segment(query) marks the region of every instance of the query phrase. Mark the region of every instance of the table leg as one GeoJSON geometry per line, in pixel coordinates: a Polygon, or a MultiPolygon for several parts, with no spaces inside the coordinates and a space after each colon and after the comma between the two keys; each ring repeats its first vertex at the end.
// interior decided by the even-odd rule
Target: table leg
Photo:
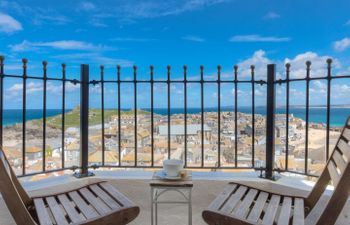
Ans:
{"type": "Polygon", "coordinates": [[[158,202],[157,204],[158,198],[158,194],[156,191],[155,204],[155,225],[158,225],[158,202]]]}
{"type": "Polygon", "coordinates": [[[192,225],[192,202],[191,191],[193,190],[189,189],[189,216],[188,214],[189,221],[189,225],[192,225]]]}
{"type": "Polygon", "coordinates": [[[154,217],[153,208],[154,195],[154,191],[152,186],[151,189],[151,225],[152,225],[154,224],[154,220],[153,215],[154,217]]]}

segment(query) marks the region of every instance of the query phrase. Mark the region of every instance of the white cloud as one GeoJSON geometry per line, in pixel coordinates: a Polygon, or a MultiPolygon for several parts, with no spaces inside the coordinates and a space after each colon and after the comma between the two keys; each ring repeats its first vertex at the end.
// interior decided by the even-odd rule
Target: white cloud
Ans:
{"type": "Polygon", "coordinates": [[[266,65],[272,63],[272,61],[266,56],[266,52],[262,50],[259,50],[254,52],[253,56],[238,63],[239,72],[238,73],[239,77],[251,77],[251,71],[250,66],[253,65],[255,66],[255,79],[266,79],[266,65]]]}
{"type": "Polygon", "coordinates": [[[140,19],[155,18],[159,17],[179,15],[183,13],[189,12],[202,9],[208,7],[230,1],[232,0],[166,0],[162,1],[150,0],[148,1],[125,1],[115,7],[113,6],[108,8],[100,11],[94,15],[94,17],[101,18],[117,18],[120,23],[132,23],[140,19]]]}
{"type": "Polygon", "coordinates": [[[53,58],[60,59],[58,60],[68,61],[73,64],[87,63],[94,64],[102,64],[108,66],[114,66],[119,65],[125,67],[130,67],[136,64],[132,61],[125,59],[121,59],[109,57],[103,55],[99,53],[75,53],[73,54],[68,54],[56,55],[51,58],[53,58]]]}
{"type": "Polygon", "coordinates": [[[252,34],[254,35],[238,35],[234,36],[229,39],[230,42],[287,42],[291,40],[291,38],[287,37],[266,36],[264,36],[256,35],[252,34]]]}
{"type": "Polygon", "coordinates": [[[266,95],[266,91],[262,90],[263,89],[259,86],[258,85],[255,89],[255,96],[260,97],[265,97],[266,95]]]}
{"type": "Polygon", "coordinates": [[[89,24],[95,27],[107,27],[109,26],[100,19],[98,18],[92,18],[89,22],[89,24]]]}
{"type": "Polygon", "coordinates": [[[57,9],[49,7],[34,6],[34,4],[24,4],[18,1],[10,0],[12,1],[1,0],[0,3],[0,7],[2,11],[13,12],[26,18],[26,21],[33,23],[34,25],[51,24],[58,25],[62,25],[67,23],[70,21],[66,16],[61,14],[57,12],[57,9]]]}
{"type": "Polygon", "coordinates": [[[123,42],[144,42],[155,41],[158,39],[148,38],[141,38],[125,37],[120,37],[118,38],[114,38],[110,39],[110,41],[123,42]]]}
{"type": "Polygon", "coordinates": [[[80,10],[81,9],[85,11],[91,11],[96,9],[96,6],[91,2],[85,2],[87,1],[83,2],[80,6],[80,10]]]}
{"type": "Polygon", "coordinates": [[[2,13],[0,13],[0,32],[9,33],[11,33],[22,30],[23,29],[21,23],[9,15],[2,13]]]}
{"type": "MultiPolygon", "coordinates": [[[[23,84],[21,83],[16,83],[11,86],[5,90],[6,94],[6,96],[10,99],[15,97],[22,96],[23,84]]],[[[28,95],[32,95],[38,93],[43,93],[44,87],[42,82],[30,82],[26,84],[26,92],[28,95]]],[[[58,85],[56,85],[51,82],[47,82],[47,92],[50,94],[61,94],[62,92],[62,84],[58,85]]],[[[67,83],[66,84],[66,92],[72,92],[76,91],[80,89],[80,85],[75,85],[69,82],[67,83]]]]}
{"type": "MultiPolygon", "coordinates": [[[[294,97],[291,97],[290,101],[292,102],[295,101],[297,102],[304,101],[305,97],[305,91],[301,91],[301,90],[295,88],[291,88],[290,91],[290,96],[292,96],[294,97]]],[[[293,105],[293,104],[294,103],[290,104],[293,105]]]]}
{"type": "Polygon", "coordinates": [[[322,95],[326,95],[327,93],[327,85],[326,83],[319,80],[314,80],[316,81],[311,82],[310,92],[314,94],[319,96],[320,94],[322,95]]]}
{"type": "Polygon", "coordinates": [[[181,38],[184,40],[196,42],[203,42],[206,40],[202,38],[201,37],[192,35],[187,35],[189,36],[185,36],[181,38]]]}
{"type": "MultiPolygon", "coordinates": [[[[299,54],[292,59],[286,58],[283,63],[290,63],[291,65],[291,76],[295,77],[300,78],[306,77],[306,64],[305,66],[306,61],[312,61],[310,75],[314,77],[319,77],[326,76],[326,72],[327,64],[326,62],[328,58],[332,58],[331,57],[326,55],[324,56],[320,56],[316,53],[312,52],[304,52],[306,53],[299,54]]],[[[337,69],[342,68],[338,59],[333,59],[333,63],[332,66],[337,69]]]]}
{"type": "Polygon", "coordinates": [[[160,16],[176,15],[180,14],[184,12],[196,10],[205,7],[221,3],[227,0],[190,0],[188,1],[177,1],[151,2],[153,1],[145,2],[140,2],[136,4],[134,2],[124,8],[126,13],[127,12],[132,14],[130,16],[145,18],[159,17],[160,16]]]}
{"type": "Polygon", "coordinates": [[[25,40],[23,42],[18,44],[12,45],[7,46],[12,50],[10,51],[18,52],[33,51],[39,49],[32,44],[32,43],[25,40]]]}
{"type": "MultiPolygon", "coordinates": [[[[338,84],[333,86],[332,87],[332,95],[333,95],[332,97],[340,99],[348,98],[348,97],[350,94],[350,85],[344,84],[338,84]]],[[[344,101],[340,102],[344,104],[344,101]]]]}
{"type": "Polygon", "coordinates": [[[53,14],[55,15],[51,15],[46,12],[42,12],[38,11],[39,12],[34,14],[36,15],[32,18],[32,22],[36,25],[41,25],[45,23],[53,24],[58,25],[64,25],[71,21],[65,16],[54,13],[53,14]]]}
{"type": "Polygon", "coordinates": [[[336,40],[333,44],[334,51],[335,50],[339,52],[343,51],[350,47],[350,38],[344,38],[341,40],[337,41],[336,40]]]}
{"type": "Polygon", "coordinates": [[[272,11],[269,12],[262,18],[267,20],[272,19],[277,19],[281,17],[280,15],[272,11]]]}
{"type": "Polygon", "coordinates": [[[9,45],[12,51],[18,52],[31,51],[38,50],[39,48],[46,47],[62,50],[77,50],[92,51],[96,51],[110,50],[114,49],[107,46],[101,45],[95,45],[91,43],[81,41],[71,40],[65,40],[49,42],[31,42],[24,40],[23,42],[15,45],[9,45]]]}
{"type": "MultiPolygon", "coordinates": [[[[243,91],[239,89],[238,88],[237,93],[239,95],[243,95],[248,93],[243,91]]],[[[235,88],[232,88],[231,93],[233,96],[235,93],[235,88]]]]}
{"type": "MultiPolygon", "coordinates": [[[[327,85],[326,81],[321,81],[317,80],[312,82],[311,83],[310,91],[311,93],[310,97],[316,100],[320,101],[320,103],[324,105],[327,94],[327,85]]],[[[338,104],[344,104],[344,101],[342,101],[338,102],[340,100],[348,98],[350,94],[350,85],[348,84],[342,84],[336,83],[331,86],[331,98],[335,100],[337,105],[338,104]]]]}
{"type": "Polygon", "coordinates": [[[15,84],[9,88],[8,89],[7,91],[16,93],[17,92],[21,91],[23,89],[23,85],[18,83],[16,84],[15,84]]]}
{"type": "MultiPolygon", "coordinates": [[[[75,13],[79,10],[86,13],[87,20],[91,25],[103,27],[108,25],[104,19],[115,18],[120,23],[130,23],[147,18],[153,18],[179,15],[183,13],[194,11],[220,4],[225,2],[234,1],[232,0],[166,0],[160,1],[156,0],[140,1],[128,1],[115,1],[115,4],[97,4],[96,1],[79,1],[76,5],[77,10],[73,9],[75,13]]],[[[51,7],[35,6],[27,4],[22,4],[12,1],[0,0],[0,6],[3,10],[10,11],[10,10],[26,17],[31,22],[37,25],[46,24],[53,24],[60,25],[72,21],[64,15],[59,13],[55,7],[51,7]]]]}
{"type": "MultiPolygon", "coordinates": [[[[325,55],[319,55],[314,52],[307,52],[296,55],[294,58],[286,58],[283,60],[273,60],[269,58],[264,50],[256,50],[252,56],[248,58],[243,60],[237,64],[239,69],[238,74],[239,78],[246,77],[251,77],[251,71],[250,66],[253,65],[255,66],[255,79],[262,79],[266,80],[266,69],[267,64],[275,63],[282,66],[277,67],[277,77],[281,77],[285,73],[285,69],[284,65],[287,63],[291,63],[290,73],[290,77],[297,78],[302,78],[306,77],[306,61],[312,61],[310,75],[313,77],[323,77],[327,75],[327,59],[332,57],[325,55]]],[[[337,58],[334,58],[332,65],[333,70],[333,74],[335,74],[334,71],[342,69],[340,62],[337,58]]],[[[232,76],[232,73],[229,73],[229,76],[232,76]]]]}

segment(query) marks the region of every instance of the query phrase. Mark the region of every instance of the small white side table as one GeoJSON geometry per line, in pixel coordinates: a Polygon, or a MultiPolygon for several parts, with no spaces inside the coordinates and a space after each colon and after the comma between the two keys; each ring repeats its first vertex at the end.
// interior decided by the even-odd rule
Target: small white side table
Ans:
{"type": "Polygon", "coordinates": [[[192,225],[192,202],[191,198],[193,185],[191,172],[187,172],[187,177],[183,178],[184,179],[174,181],[163,179],[157,176],[157,172],[155,172],[152,179],[150,183],[151,191],[151,225],[158,225],[158,204],[183,204],[188,205],[188,225],[192,225]],[[176,201],[166,201],[158,200],[159,197],[171,191],[179,193],[183,197],[176,201]]]}

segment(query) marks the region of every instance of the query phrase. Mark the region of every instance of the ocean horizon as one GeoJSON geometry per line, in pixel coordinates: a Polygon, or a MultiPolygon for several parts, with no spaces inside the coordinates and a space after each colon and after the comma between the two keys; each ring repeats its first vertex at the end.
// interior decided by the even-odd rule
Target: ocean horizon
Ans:
{"type": "MultiPolygon", "coordinates": [[[[344,125],[344,121],[347,119],[350,114],[350,107],[331,107],[331,115],[330,126],[335,127],[341,127],[344,125]]],[[[4,127],[13,125],[17,123],[22,123],[22,109],[4,109],[3,114],[3,123],[4,127]]],[[[315,106],[317,107],[309,107],[309,122],[314,123],[319,123],[326,124],[327,120],[327,108],[325,107],[315,106]]],[[[43,109],[27,109],[26,114],[26,121],[34,120],[43,118],[43,109]]],[[[289,110],[291,114],[295,117],[305,120],[306,108],[304,107],[298,107],[292,106],[289,110]]],[[[47,109],[46,113],[47,117],[56,116],[62,114],[62,109],[47,109]]],[[[243,113],[251,114],[253,109],[249,106],[242,106],[238,108],[238,112],[243,113]]],[[[265,116],[266,114],[266,107],[262,106],[255,106],[255,113],[265,116]]],[[[154,114],[167,115],[168,113],[168,108],[154,108],[154,114]]],[[[184,114],[184,108],[171,108],[170,115],[180,114],[184,114]]],[[[234,112],[234,106],[221,106],[221,112],[234,112]]],[[[201,112],[201,108],[188,108],[187,111],[188,114],[195,114],[201,112]]],[[[285,107],[276,107],[276,114],[285,114],[285,107]]],[[[216,112],[219,110],[216,108],[204,108],[204,112],[216,112]]],[[[140,108],[140,110],[148,111],[151,112],[150,108],[140,108]]],[[[133,110],[132,108],[123,108],[122,111],[126,111],[133,110]]],[[[65,112],[68,112],[74,109],[66,109],[65,112]]]]}

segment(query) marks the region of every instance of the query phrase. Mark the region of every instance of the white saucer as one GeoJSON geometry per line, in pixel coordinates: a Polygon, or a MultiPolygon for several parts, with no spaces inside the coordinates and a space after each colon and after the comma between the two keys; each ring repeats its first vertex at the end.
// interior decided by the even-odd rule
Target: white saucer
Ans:
{"type": "Polygon", "coordinates": [[[157,172],[157,176],[162,179],[171,180],[180,180],[183,178],[179,175],[174,177],[175,176],[167,176],[166,172],[163,170],[161,170],[157,172]]]}
{"type": "Polygon", "coordinates": [[[183,178],[180,176],[174,177],[166,176],[165,175],[164,179],[171,180],[180,180],[183,178]]]}

